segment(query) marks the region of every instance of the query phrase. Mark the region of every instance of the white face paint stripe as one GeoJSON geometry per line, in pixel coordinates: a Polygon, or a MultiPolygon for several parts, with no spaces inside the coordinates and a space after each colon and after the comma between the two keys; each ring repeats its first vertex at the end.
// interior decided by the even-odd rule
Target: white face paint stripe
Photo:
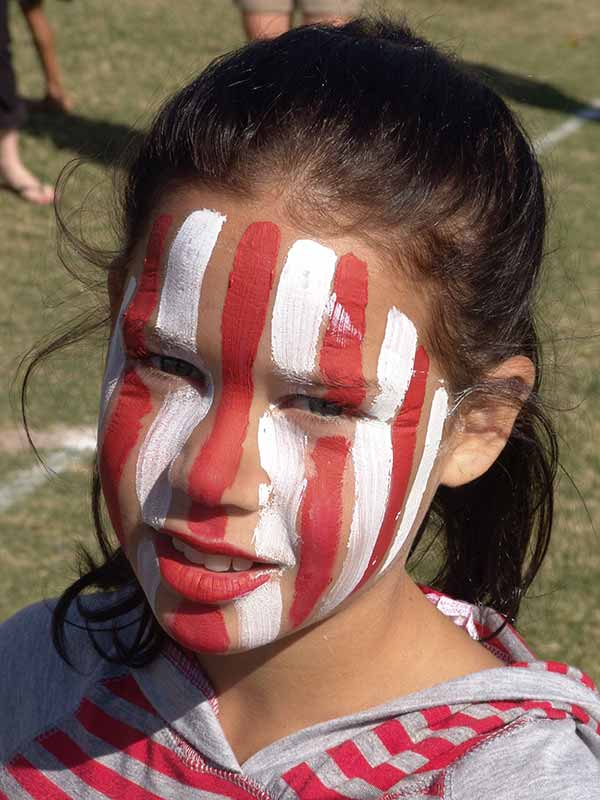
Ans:
{"type": "Polygon", "coordinates": [[[341,571],[320,609],[321,616],[328,614],[348,597],[360,581],[369,563],[385,513],[388,499],[393,458],[390,426],[386,423],[375,421],[363,421],[359,420],[356,424],[355,436],[352,448],[352,458],[355,480],[355,502],[348,543],[348,548],[341,571]]]}
{"type": "Polygon", "coordinates": [[[173,338],[174,342],[187,347],[193,352],[197,350],[196,338],[199,300],[205,272],[220,232],[226,220],[225,216],[215,211],[204,209],[193,212],[185,219],[174,240],[169,255],[158,311],[156,326],[167,339],[173,338]]]}
{"type": "MultiPolygon", "coordinates": [[[[290,248],[280,276],[273,309],[271,329],[272,354],[276,366],[286,374],[301,377],[314,372],[321,324],[330,314],[332,299],[330,293],[337,257],[333,250],[310,240],[297,240],[290,248]]],[[[258,557],[273,560],[290,567],[295,566],[297,542],[296,522],[303,493],[306,485],[305,466],[306,434],[284,417],[269,409],[262,417],[259,424],[258,441],[261,465],[269,477],[271,484],[259,487],[260,516],[252,539],[258,557]]]]}
{"type": "Polygon", "coordinates": [[[99,416],[98,433],[100,438],[107,409],[117,384],[123,371],[126,359],[121,329],[123,317],[136,289],[136,279],[132,276],[127,283],[109,347],[108,357],[101,390],[101,404],[99,416]]]}
{"type": "MultiPolygon", "coordinates": [[[[205,272],[226,217],[215,211],[203,209],[189,215],[179,229],[170,250],[160,297],[156,325],[166,342],[166,350],[171,340],[176,352],[181,348],[197,352],[198,306],[205,272]]],[[[136,491],[141,508],[143,521],[155,529],[162,529],[168,514],[172,495],[169,469],[181,453],[193,431],[209,412],[213,398],[212,382],[206,374],[206,384],[209,388],[203,395],[188,385],[171,393],[164,399],[140,449],[136,469],[136,491]]]]}
{"type": "Polygon", "coordinates": [[[142,513],[142,518],[145,523],[156,529],[162,529],[169,510],[172,494],[169,470],[171,466],[181,453],[187,441],[196,427],[209,412],[212,402],[212,393],[203,396],[195,389],[190,386],[186,386],[169,394],[162,403],[140,449],[136,469],[136,490],[142,513]]]}
{"type": "Polygon", "coordinates": [[[387,421],[392,420],[402,404],[411,379],[417,343],[417,332],[412,322],[396,308],[392,307],[388,313],[385,333],[378,360],[377,375],[380,390],[373,402],[369,412],[374,416],[387,421]]]}
{"type": "Polygon", "coordinates": [[[342,304],[337,301],[336,293],[332,291],[326,310],[326,314],[330,324],[338,341],[343,341],[349,336],[359,336],[358,332],[352,323],[349,314],[342,304]]]}
{"type": "Polygon", "coordinates": [[[330,289],[335,269],[336,255],[333,250],[310,240],[298,240],[291,247],[280,276],[272,317],[272,352],[275,363],[284,372],[302,377],[314,371],[320,330],[330,301],[330,289]]]}
{"type": "Polygon", "coordinates": [[[153,611],[156,612],[156,595],[161,579],[158,560],[154,544],[150,539],[144,538],[139,544],[137,550],[137,559],[138,577],[143,590],[153,611]]]}
{"type": "Polygon", "coordinates": [[[281,626],[282,610],[282,596],[278,580],[271,580],[245,596],[234,601],[237,614],[239,630],[239,647],[245,649],[252,649],[274,641],[279,634],[281,626]]]}
{"type": "Polygon", "coordinates": [[[355,502],[348,543],[348,550],[339,575],[321,607],[320,614],[325,616],[346,599],[358,584],[368,566],[386,511],[390,488],[393,454],[390,420],[395,416],[402,404],[411,379],[417,343],[417,334],[414,324],[393,306],[388,313],[384,338],[378,358],[377,373],[380,389],[371,406],[371,413],[385,421],[357,421],[352,451],[352,457],[355,480],[355,502]]]}
{"type": "Polygon", "coordinates": [[[270,478],[270,485],[261,485],[259,492],[260,511],[258,523],[253,534],[253,542],[257,556],[291,567],[296,564],[295,550],[297,541],[296,522],[302,497],[306,486],[305,469],[306,434],[283,415],[270,410],[264,413],[259,423],[258,440],[260,464],[270,478]]]}
{"type": "Polygon", "coordinates": [[[448,397],[446,391],[442,388],[438,388],[434,395],[427,430],[425,443],[418,469],[405,506],[401,523],[385,561],[378,574],[383,574],[395,559],[411,531],[418,513],[421,503],[440,445],[447,413],[448,397]]]}

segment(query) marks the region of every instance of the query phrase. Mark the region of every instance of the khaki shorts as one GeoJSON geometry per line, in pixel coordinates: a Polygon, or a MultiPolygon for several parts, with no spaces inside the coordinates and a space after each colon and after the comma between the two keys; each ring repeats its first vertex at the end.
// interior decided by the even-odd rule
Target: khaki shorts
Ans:
{"type": "Polygon", "coordinates": [[[362,0],[234,0],[242,11],[254,13],[291,13],[295,8],[299,8],[304,14],[316,15],[329,14],[344,17],[355,16],[361,12],[362,0]]]}

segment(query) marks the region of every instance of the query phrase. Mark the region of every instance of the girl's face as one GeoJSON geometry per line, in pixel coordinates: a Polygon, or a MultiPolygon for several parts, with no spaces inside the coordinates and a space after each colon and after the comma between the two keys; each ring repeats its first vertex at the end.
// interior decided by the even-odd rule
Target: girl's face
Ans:
{"type": "Polygon", "coordinates": [[[388,275],[376,253],[357,238],[313,238],[298,230],[271,203],[241,200],[220,193],[190,189],[166,198],[137,253],[114,316],[114,326],[103,389],[99,444],[102,485],[112,523],[160,624],[169,635],[194,652],[228,652],[256,648],[333,614],[350,598],[359,604],[390,564],[400,562],[437,485],[435,464],[447,410],[447,395],[423,344],[424,311],[411,287],[388,275]]]}

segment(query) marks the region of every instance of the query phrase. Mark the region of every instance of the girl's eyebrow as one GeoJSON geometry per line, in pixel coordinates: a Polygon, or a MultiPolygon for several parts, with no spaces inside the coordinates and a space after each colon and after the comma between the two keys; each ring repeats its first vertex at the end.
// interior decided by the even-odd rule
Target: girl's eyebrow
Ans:
{"type": "Polygon", "coordinates": [[[377,379],[363,378],[357,379],[350,375],[347,380],[341,380],[335,377],[331,377],[324,381],[321,374],[317,373],[301,373],[283,370],[278,367],[274,367],[274,374],[280,379],[286,382],[323,390],[332,389],[347,389],[351,390],[364,389],[368,393],[374,393],[380,391],[380,385],[377,379]]]}
{"type": "MultiPolygon", "coordinates": [[[[156,349],[161,350],[167,354],[174,351],[192,355],[197,353],[197,345],[195,341],[189,339],[183,335],[175,337],[155,326],[146,324],[143,328],[143,340],[145,345],[156,349]]],[[[126,316],[123,321],[123,325],[122,330],[125,341],[132,339],[138,339],[140,332],[135,321],[131,321],[126,316]]]]}
{"type": "Polygon", "coordinates": [[[164,349],[171,347],[176,347],[182,350],[188,350],[192,353],[197,352],[197,345],[195,340],[190,340],[184,335],[176,337],[166,332],[159,327],[154,327],[150,326],[145,329],[145,336],[148,343],[164,349]]]}
{"type": "MultiPolygon", "coordinates": [[[[380,384],[376,378],[356,378],[350,375],[345,381],[333,376],[325,381],[319,372],[303,373],[290,371],[274,366],[273,371],[275,376],[282,381],[300,386],[306,386],[317,390],[326,391],[330,389],[364,390],[368,395],[375,394],[381,390],[380,384]]],[[[159,328],[147,324],[144,328],[144,338],[147,345],[161,349],[166,352],[170,350],[192,355],[198,354],[196,342],[188,341],[184,336],[175,338],[167,334],[159,328]]],[[[127,339],[127,319],[124,319],[124,335],[127,339]]]]}

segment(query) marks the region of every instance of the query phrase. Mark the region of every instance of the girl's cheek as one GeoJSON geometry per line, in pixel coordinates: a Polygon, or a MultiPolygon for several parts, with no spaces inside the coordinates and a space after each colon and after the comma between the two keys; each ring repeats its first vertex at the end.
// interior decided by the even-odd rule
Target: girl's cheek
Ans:
{"type": "Polygon", "coordinates": [[[343,436],[329,436],[318,439],[310,455],[312,466],[311,474],[307,481],[303,499],[299,510],[298,533],[300,544],[300,556],[294,588],[293,600],[290,611],[290,622],[295,629],[312,616],[320,599],[332,582],[342,533],[344,476],[351,443],[343,436]]]}
{"type": "Polygon", "coordinates": [[[159,294],[161,259],[167,234],[173,219],[167,215],[161,215],[154,221],[149,238],[142,272],[137,283],[133,278],[128,282],[111,343],[103,387],[103,405],[99,430],[100,473],[103,490],[115,532],[122,544],[125,537],[120,497],[125,497],[127,506],[136,482],[128,478],[127,486],[122,486],[126,466],[138,448],[143,431],[143,419],[152,412],[151,394],[145,382],[126,359],[124,329],[128,330],[130,345],[139,350],[144,350],[144,327],[156,309],[159,294]]]}
{"type": "Polygon", "coordinates": [[[124,544],[125,533],[123,515],[123,506],[128,506],[135,501],[135,468],[131,468],[132,460],[139,449],[145,428],[144,421],[152,412],[153,405],[150,391],[134,369],[127,369],[115,390],[104,428],[100,433],[99,464],[101,483],[112,524],[121,544],[124,544]]]}

